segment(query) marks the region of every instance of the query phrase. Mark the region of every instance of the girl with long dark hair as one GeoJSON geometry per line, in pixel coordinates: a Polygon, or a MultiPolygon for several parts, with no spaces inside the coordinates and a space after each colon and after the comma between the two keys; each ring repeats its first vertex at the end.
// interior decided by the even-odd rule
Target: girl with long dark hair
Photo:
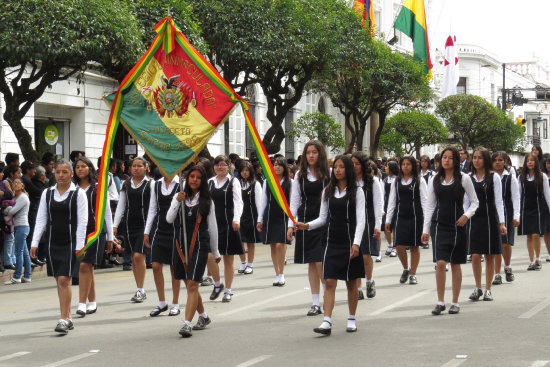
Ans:
{"type": "MultiPolygon", "coordinates": [[[[476,212],[470,219],[467,226],[468,252],[472,257],[472,265],[476,287],[470,296],[470,300],[477,301],[482,295],[484,301],[493,301],[491,286],[494,273],[494,259],[502,253],[501,235],[506,235],[507,229],[505,225],[504,208],[502,197],[502,185],[499,175],[490,172],[491,164],[491,155],[485,148],[478,148],[473,150],[471,165],[471,177],[479,202],[479,207],[476,212]],[[482,292],[481,285],[482,267],[481,260],[482,254],[485,258],[486,282],[486,291],[482,292]]],[[[465,205],[469,205],[466,200],[465,205]]]]}
{"type": "MultiPolygon", "coordinates": [[[[281,208],[270,190],[266,181],[263,185],[263,191],[257,226],[258,231],[263,233],[263,244],[271,246],[271,256],[276,276],[273,286],[277,286],[281,287],[285,285],[284,270],[286,250],[286,244],[291,242],[287,240],[288,220],[289,218],[281,208]]],[[[289,199],[291,191],[291,186],[286,159],[282,156],[274,159],[273,165],[275,173],[283,190],[284,195],[289,199]]]]}
{"type": "Polygon", "coordinates": [[[241,218],[241,223],[240,232],[243,245],[246,243],[247,249],[247,255],[243,254],[239,255],[241,259],[241,265],[238,271],[239,273],[248,275],[253,273],[253,264],[255,252],[255,244],[261,241],[261,235],[257,230],[256,226],[262,191],[261,185],[256,179],[255,171],[252,164],[248,161],[243,161],[238,171],[238,178],[240,181],[242,189],[243,211],[241,218]],[[248,262],[245,260],[248,255],[248,262]]]}
{"type": "Polygon", "coordinates": [[[323,193],[319,217],[313,221],[306,223],[297,222],[296,227],[300,230],[314,230],[328,224],[327,234],[328,236],[327,245],[323,259],[323,275],[326,287],[324,298],[324,319],[320,326],[313,331],[325,335],[330,335],[332,327],[332,315],[335,299],[335,292],[338,280],[346,280],[349,313],[346,331],[354,333],[357,329],[355,317],[358,301],[357,279],[365,277],[363,258],[361,254],[360,246],[365,226],[365,197],[362,189],[358,188],[353,162],[348,156],[340,155],[335,158],[330,181],[323,193]]]}
{"type": "MultiPolygon", "coordinates": [[[[311,140],[304,147],[298,173],[291,186],[290,208],[293,215],[299,222],[307,222],[319,217],[322,193],[329,180],[330,175],[325,147],[319,140],[311,140]]],[[[321,314],[320,299],[320,292],[322,281],[322,262],[326,238],[326,228],[321,228],[314,231],[296,231],[294,263],[301,264],[308,264],[308,275],[313,304],[306,315],[313,316],[321,314]]],[[[294,223],[289,218],[287,238],[291,242],[294,229],[294,223]]]]}
{"type": "Polygon", "coordinates": [[[386,216],[387,220],[386,225],[386,231],[390,231],[390,223],[395,223],[395,234],[394,243],[397,250],[397,254],[403,267],[403,271],[399,282],[403,284],[408,280],[410,284],[417,284],[416,272],[420,259],[420,247],[422,244],[421,238],[424,219],[423,210],[426,204],[427,192],[427,186],[426,181],[419,176],[417,167],[416,159],[411,156],[401,157],[399,164],[401,169],[395,182],[391,185],[386,216]],[[407,256],[407,246],[410,251],[410,269],[407,256]]]}
{"type": "Polygon", "coordinates": [[[178,192],[173,198],[166,217],[167,223],[174,223],[177,228],[177,236],[182,253],[185,253],[185,249],[181,247],[184,240],[181,216],[185,215],[185,226],[187,242],[183,245],[187,247],[188,259],[188,265],[187,270],[179,254],[174,264],[174,274],[176,278],[184,281],[187,289],[187,301],[185,309],[185,323],[178,333],[183,337],[192,337],[192,330],[204,330],[211,321],[205,311],[201,296],[198,290],[199,284],[206,267],[210,250],[217,264],[222,259],[218,250],[218,231],[216,217],[216,211],[208,185],[206,172],[203,167],[194,164],[188,172],[186,183],[183,191],[178,192]],[[193,327],[191,322],[196,312],[200,315],[197,322],[193,327]],[[181,202],[184,202],[184,212],[181,211],[181,202]],[[195,243],[191,242],[195,236],[195,243]]]}
{"type": "Polygon", "coordinates": [[[436,265],[436,278],[438,302],[433,311],[432,315],[439,315],[446,309],[444,300],[446,275],[446,264],[451,262],[452,278],[452,301],[449,314],[457,314],[460,309],[458,301],[462,280],[461,264],[465,264],[467,257],[467,240],[465,228],[466,221],[474,215],[478,207],[479,203],[471,178],[460,170],[460,160],[458,152],[454,147],[446,147],[441,154],[441,163],[435,176],[431,178],[428,184],[427,200],[424,212],[424,225],[422,237],[422,242],[426,244],[431,233],[434,261],[436,265]],[[470,205],[466,208],[463,207],[465,194],[470,205]]]}
{"type": "Polygon", "coordinates": [[[430,168],[430,160],[429,156],[423,154],[420,158],[420,171],[419,173],[421,178],[422,176],[426,182],[426,184],[429,180],[429,179],[434,173],[430,168]]]}

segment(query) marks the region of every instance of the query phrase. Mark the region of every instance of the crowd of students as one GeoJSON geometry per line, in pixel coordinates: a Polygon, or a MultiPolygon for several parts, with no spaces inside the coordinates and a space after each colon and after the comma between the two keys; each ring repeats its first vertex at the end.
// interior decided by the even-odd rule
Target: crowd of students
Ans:
{"type": "Polygon", "coordinates": [[[294,263],[306,264],[312,302],[306,316],[323,315],[323,321],[313,332],[330,336],[337,280],[346,281],[349,312],[346,327],[347,332],[357,331],[356,312],[359,299],[376,297],[373,262],[381,259],[382,232],[388,245],[385,255],[398,257],[403,267],[399,282],[414,285],[421,281],[416,275],[421,253],[431,240],[438,300],[431,314],[439,315],[446,310],[445,295],[446,275],[450,265],[452,281],[452,298],[448,313],[460,313],[459,297],[462,286],[462,265],[471,260],[475,282],[470,300],[493,301],[492,285],[502,284],[501,268],[503,260],[506,282],[514,281],[511,258],[516,226],[520,235],[526,235],[530,263],[527,270],[541,270],[541,235],[550,251],[550,159],[537,147],[527,154],[518,175],[505,152],[490,152],[483,148],[474,148],[470,160],[467,151],[448,147],[432,159],[423,155],[419,161],[410,156],[382,161],[369,158],[363,151],[329,158],[321,141],[309,141],[296,161],[277,155],[272,160],[275,174],[289,203],[294,220],[287,216],[270,190],[257,160],[219,155],[212,161],[203,157],[187,168],[181,177],[170,178],[151,168],[146,158],[138,157],[129,163],[129,177],[121,177],[116,171],[123,170],[114,159],[109,168],[109,205],[100,239],[88,248],[83,259],[77,261],[75,253],[83,248],[86,236],[95,229],[96,172],[93,163],[80,153],[69,162],[60,159],[50,171],[51,186],[43,178],[48,171],[36,168],[35,176],[26,174],[35,167],[10,161],[5,171],[6,180],[0,185],[7,228],[5,251],[11,249],[8,238],[13,235],[16,255],[12,263],[16,263],[14,276],[5,284],[30,282],[30,260],[47,263],[48,275],[56,277],[61,316],[55,330],[64,334],[74,327],[70,312],[72,278],[79,276],[79,302],[76,313],[83,317],[97,311],[93,269],[123,251],[135,278],[136,290],[130,301],[140,303],[148,298],[144,287],[147,264],[151,263],[159,303],[150,313],[151,318],[167,311],[169,316],[179,315],[179,292],[182,279],[187,292],[184,322],[179,334],[189,338],[194,331],[205,329],[211,322],[198,289],[200,285],[213,285],[209,299],[230,303],[233,295],[234,256],[239,255],[241,262],[236,272],[247,275],[253,274],[255,244],[270,245],[274,274],[273,287],[284,287],[288,246],[294,244],[294,263]],[[173,292],[171,304],[166,303],[162,265],[169,265],[173,292]],[[43,182],[40,192],[20,178],[21,172],[29,179],[43,182]],[[223,280],[218,264],[223,260],[223,280]],[[31,245],[29,254],[26,244],[27,236],[31,245]]]}

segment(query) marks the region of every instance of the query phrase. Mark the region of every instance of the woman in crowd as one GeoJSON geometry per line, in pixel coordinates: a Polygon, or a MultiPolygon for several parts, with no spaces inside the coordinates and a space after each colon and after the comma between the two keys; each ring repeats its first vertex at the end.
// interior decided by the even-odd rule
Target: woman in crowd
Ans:
{"type": "Polygon", "coordinates": [[[540,163],[542,166],[542,162],[544,158],[544,155],[541,146],[537,145],[534,145],[532,148],[532,152],[539,161],[539,165],[540,163]]]}
{"type": "Polygon", "coordinates": [[[383,192],[384,204],[382,222],[381,230],[385,232],[386,242],[387,240],[388,246],[385,255],[387,256],[393,257],[398,256],[392,240],[392,234],[394,230],[393,223],[386,221],[386,217],[391,185],[393,184],[399,173],[399,166],[397,162],[392,160],[387,162],[385,169],[386,177],[383,181],[383,192]],[[389,228],[390,230],[386,232],[386,223],[391,224],[389,228]]]}
{"type": "Polygon", "coordinates": [[[132,268],[137,287],[137,291],[131,299],[132,302],[139,303],[143,302],[146,298],[146,293],[144,289],[145,276],[146,272],[145,253],[144,233],[150,201],[151,190],[150,180],[146,175],[148,163],[143,157],[137,157],[131,163],[132,177],[124,181],[120,191],[119,202],[115,215],[113,232],[116,237],[118,234],[118,228],[124,218],[124,232],[126,251],[131,254],[132,268]]]}
{"type": "MultiPolygon", "coordinates": [[[[296,179],[291,184],[290,208],[293,216],[300,222],[309,222],[319,217],[322,193],[328,182],[330,174],[325,147],[319,140],[311,140],[304,147],[296,179]]],[[[300,230],[296,232],[294,264],[308,264],[308,275],[310,288],[312,296],[312,306],[306,315],[313,316],[321,314],[320,297],[320,291],[323,280],[322,275],[322,261],[326,240],[326,227],[313,231],[306,231],[300,230]]],[[[294,229],[294,222],[288,219],[287,241],[292,241],[294,229]]]]}
{"type": "Polygon", "coordinates": [[[430,168],[430,158],[426,155],[422,155],[420,158],[420,175],[426,182],[426,184],[429,180],[429,179],[434,173],[430,168]]]}
{"type": "Polygon", "coordinates": [[[430,179],[428,185],[427,200],[424,212],[424,225],[422,237],[422,242],[426,244],[431,233],[433,247],[434,261],[436,265],[436,278],[438,302],[433,311],[432,315],[439,315],[446,309],[444,300],[446,276],[446,264],[451,262],[452,278],[452,301],[449,314],[457,314],[460,309],[458,301],[462,280],[461,264],[466,263],[467,253],[467,242],[465,225],[469,218],[473,216],[479,205],[473,184],[469,176],[461,172],[459,153],[454,147],[446,147],[441,154],[441,163],[436,175],[430,179]],[[469,207],[463,208],[464,195],[468,195],[469,207]]]}
{"type": "Polygon", "coordinates": [[[261,236],[256,227],[262,191],[261,184],[257,181],[254,169],[252,165],[249,161],[242,161],[238,173],[238,178],[240,182],[242,190],[241,194],[243,202],[243,212],[241,218],[240,234],[243,245],[246,244],[247,248],[246,254],[239,255],[241,260],[241,265],[238,272],[242,274],[253,274],[253,264],[255,252],[255,244],[261,241],[261,236]],[[248,255],[248,262],[245,260],[248,255]]]}
{"type": "Polygon", "coordinates": [[[332,327],[332,313],[335,301],[335,292],[338,280],[346,280],[349,313],[346,331],[354,333],[357,329],[355,316],[358,302],[357,280],[365,276],[363,258],[361,254],[360,246],[365,226],[365,198],[362,189],[358,188],[353,162],[348,156],[340,155],[335,158],[330,181],[323,193],[319,217],[308,223],[297,222],[296,226],[298,230],[313,230],[328,225],[327,230],[328,239],[323,261],[323,275],[326,287],[324,298],[324,319],[320,326],[313,331],[325,335],[330,335],[332,327]]]}
{"type": "MultiPolygon", "coordinates": [[[[4,186],[6,190],[2,192],[4,192],[4,200],[9,200],[13,198],[14,192],[13,183],[15,179],[21,179],[22,173],[21,168],[17,165],[8,165],[4,171],[4,186]]],[[[9,269],[15,270],[16,263],[14,241],[14,233],[10,232],[5,234],[4,239],[4,268],[9,269]]]]}
{"type": "Polygon", "coordinates": [[[417,284],[416,272],[420,259],[420,251],[423,222],[424,222],[423,209],[426,205],[427,187],[426,181],[418,175],[416,159],[411,156],[407,156],[400,159],[399,165],[401,169],[396,180],[391,186],[388,202],[386,231],[390,230],[390,223],[395,223],[395,234],[394,243],[397,250],[397,254],[403,267],[403,271],[399,282],[403,284],[408,280],[410,284],[417,284]],[[410,251],[410,269],[407,254],[407,246],[410,251]]]}
{"type": "Polygon", "coordinates": [[[62,159],[55,163],[55,178],[56,184],[43,192],[40,202],[31,249],[31,257],[36,258],[38,245],[42,236],[46,231],[47,247],[47,271],[49,276],[53,276],[56,280],[60,307],[60,319],[55,329],[58,333],[67,334],[73,327],[70,310],[72,294],[71,281],[73,269],[76,264],[76,253],[83,248],[86,240],[86,229],[88,221],[88,206],[86,194],[72,182],[73,170],[71,164],[62,159]]]}

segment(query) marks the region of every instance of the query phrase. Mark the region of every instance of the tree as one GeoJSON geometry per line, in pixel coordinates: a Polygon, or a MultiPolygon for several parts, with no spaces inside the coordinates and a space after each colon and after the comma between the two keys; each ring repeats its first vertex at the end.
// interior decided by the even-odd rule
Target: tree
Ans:
{"type": "Polygon", "coordinates": [[[246,95],[246,85],[257,83],[261,86],[267,102],[267,117],[271,125],[264,136],[263,141],[269,154],[278,152],[285,135],[283,123],[288,112],[301,100],[306,85],[315,73],[337,57],[343,44],[349,28],[361,28],[356,16],[343,0],[320,0],[313,2],[306,0],[233,0],[229,2],[218,0],[192,0],[194,11],[201,23],[204,31],[203,35],[209,47],[208,58],[222,70],[224,78],[242,95],[246,95]]]}
{"type": "Polygon", "coordinates": [[[448,137],[448,132],[444,125],[432,114],[426,112],[416,111],[407,111],[396,114],[387,120],[380,138],[380,147],[385,150],[393,153],[399,157],[406,155],[416,154],[416,158],[420,159],[420,149],[424,146],[444,142],[448,137]]]}
{"type": "Polygon", "coordinates": [[[305,114],[292,123],[292,130],[286,132],[286,136],[293,140],[300,140],[304,142],[316,139],[322,142],[327,148],[330,147],[332,152],[336,152],[338,149],[347,146],[341,130],[341,126],[329,115],[319,112],[305,114]],[[303,136],[307,139],[302,140],[303,136]]]}
{"type": "Polygon", "coordinates": [[[500,150],[511,151],[521,144],[524,133],[523,128],[514,123],[506,114],[482,98],[477,96],[469,95],[454,95],[445,98],[437,103],[436,114],[445,120],[446,126],[449,131],[453,136],[453,139],[465,149],[483,146],[490,150],[500,150]]]}

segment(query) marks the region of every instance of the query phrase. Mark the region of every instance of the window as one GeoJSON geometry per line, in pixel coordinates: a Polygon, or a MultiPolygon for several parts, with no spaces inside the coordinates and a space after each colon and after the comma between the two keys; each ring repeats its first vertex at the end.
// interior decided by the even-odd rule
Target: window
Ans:
{"type": "Polygon", "coordinates": [[[460,77],[457,86],[457,94],[467,94],[467,82],[466,77],[460,77]]]}
{"type": "Polygon", "coordinates": [[[537,119],[535,118],[536,119],[532,119],[532,130],[533,134],[532,135],[536,137],[540,137],[540,127],[538,123],[537,124],[537,119]]]}
{"type": "Polygon", "coordinates": [[[543,119],[542,125],[543,127],[543,138],[546,139],[548,138],[548,128],[547,119],[543,119]]]}

